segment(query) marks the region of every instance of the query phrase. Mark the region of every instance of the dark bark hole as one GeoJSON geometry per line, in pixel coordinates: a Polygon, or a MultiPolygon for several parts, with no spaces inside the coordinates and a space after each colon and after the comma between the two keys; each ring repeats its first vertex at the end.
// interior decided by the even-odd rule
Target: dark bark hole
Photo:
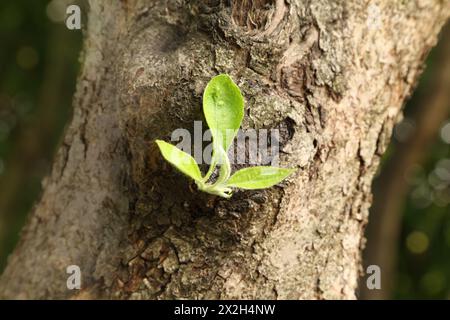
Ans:
{"type": "Polygon", "coordinates": [[[286,117],[278,126],[279,130],[279,138],[280,150],[293,138],[295,131],[295,125],[296,125],[295,121],[291,118],[290,117],[286,117]]]}

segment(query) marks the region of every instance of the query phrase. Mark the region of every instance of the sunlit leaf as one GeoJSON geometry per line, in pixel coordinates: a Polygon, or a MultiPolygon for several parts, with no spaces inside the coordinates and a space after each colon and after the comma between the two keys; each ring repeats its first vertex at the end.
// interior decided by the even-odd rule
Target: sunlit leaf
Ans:
{"type": "Polygon", "coordinates": [[[225,74],[221,74],[211,79],[205,89],[203,97],[203,108],[206,120],[212,134],[214,145],[222,147],[225,152],[227,152],[241,124],[244,113],[244,100],[238,87],[229,76],[225,74]]]}
{"type": "Polygon", "coordinates": [[[197,181],[199,181],[202,179],[200,170],[195,160],[192,156],[185,152],[172,145],[161,140],[155,140],[164,158],[176,168],[183,173],[188,176],[197,181]]]}
{"type": "Polygon", "coordinates": [[[242,169],[233,174],[227,182],[227,186],[237,187],[239,188],[251,190],[252,189],[261,189],[270,187],[280,182],[296,170],[294,169],[290,169],[280,168],[268,166],[256,166],[258,167],[253,167],[242,169]]]}

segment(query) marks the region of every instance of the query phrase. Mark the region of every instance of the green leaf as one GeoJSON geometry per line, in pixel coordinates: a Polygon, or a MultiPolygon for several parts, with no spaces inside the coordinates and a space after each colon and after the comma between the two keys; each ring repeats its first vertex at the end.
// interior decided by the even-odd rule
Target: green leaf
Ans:
{"type": "Polygon", "coordinates": [[[192,156],[185,152],[172,145],[161,140],[155,140],[164,158],[175,167],[180,171],[186,175],[197,181],[201,181],[202,178],[200,170],[195,160],[192,156]]]}
{"type": "Polygon", "coordinates": [[[206,87],[203,96],[203,109],[207,123],[211,131],[215,147],[221,146],[225,152],[227,152],[241,124],[244,114],[244,100],[238,87],[229,76],[225,74],[221,74],[212,78],[206,87]]]}
{"type": "Polygon", "coordinates": [[[261,189],[270,187],[280,182],[296,170],[294,169],[290,169],[280,168],[268,166],[257,166],[255,167],[245,168],[240,170],[233,174],[227,182],[227,186],[237,187],[239,188],[251,190],[252,189],[261,189]]]}

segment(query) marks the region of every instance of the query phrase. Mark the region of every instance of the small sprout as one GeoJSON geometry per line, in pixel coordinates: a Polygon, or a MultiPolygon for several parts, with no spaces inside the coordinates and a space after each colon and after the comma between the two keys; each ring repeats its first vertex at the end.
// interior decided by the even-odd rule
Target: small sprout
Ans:
{"type": "Polygon", "coordinates": [[[242,169],[231,175],[231,167],[227,152],[236,136],[244,116],[244,100],[239,88],[228,75],[222,74],[212,78],[205,88],[203,99],[203,109],[207,123],[212,133],[213,149],[211,163],[207,173],[203,176],[196,161],[192,156],[172,145],[160,140],[155,140],[164,158],[185,175],[193,179],[201,191],[227,198],[231,197],[233,188],[239,188],[249,190],[268,188],[280,182],[296,170],[266,166],[259,166],[242,169]],[[219,165],[219,175],[213,183],[209,181],[212,174],[219,165]]]}

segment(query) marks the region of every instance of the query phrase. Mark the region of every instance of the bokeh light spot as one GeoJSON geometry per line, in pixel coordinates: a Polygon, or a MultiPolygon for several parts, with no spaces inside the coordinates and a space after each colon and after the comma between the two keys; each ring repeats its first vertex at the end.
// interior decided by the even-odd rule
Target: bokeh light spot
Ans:
{"type": "Polygon", "coordinates": [[[438,271],[430,271],[425,274],[420,281],[420,284],[424,291],[425,291],[430,295],[435,295],[441,292],[444,288],[445,280],[445,276],[442,272],[438,271]]]}
{"type": "Polygon", "coordinates": [[[435,169],[436,173],[442,180],[450,182],[450,159],[444,158],[446,159],[441,159],[437,164],[435,169]]]}
{"type": "Polygon", "coordinates": [[[445,143],[450,144],[450,122],[449,120],[441,129],[441,138],[445,143]]]}
{"type": "Polygon", "coordinates": [[[422,184],[418,186],[411,192],[411,199],[415,207],[421,209],[425,208],[431,205],[434,199],[434,196],[429,187],[427,184],[422,184]]]}
{"type": "Polygon", "coordinates": [[[407,237],[406,241],[406,245],[409,251],[410,251],[415,254],[420,254],[424,252],[428,249],[429,244],[429,240],[427,235],[424,233],[419,231],[415,231],[411,233],[407,237]]]}
{"type": "Polygon", "coordinates": [[[47,4],[46,11],[47,16],[51,21],[56,23],[64,21],[66,17],[66,10],[68,5],[74,1],[66,0],[52,0],[47,4]]]}
{"type": "Polygon", "coordinates": [[[406,118],[405,119],[396,125],[394,129],[394,136],[398,142],[406,142],[414,131],[415,129],[415,124],[413,120],[406,118]]]}

